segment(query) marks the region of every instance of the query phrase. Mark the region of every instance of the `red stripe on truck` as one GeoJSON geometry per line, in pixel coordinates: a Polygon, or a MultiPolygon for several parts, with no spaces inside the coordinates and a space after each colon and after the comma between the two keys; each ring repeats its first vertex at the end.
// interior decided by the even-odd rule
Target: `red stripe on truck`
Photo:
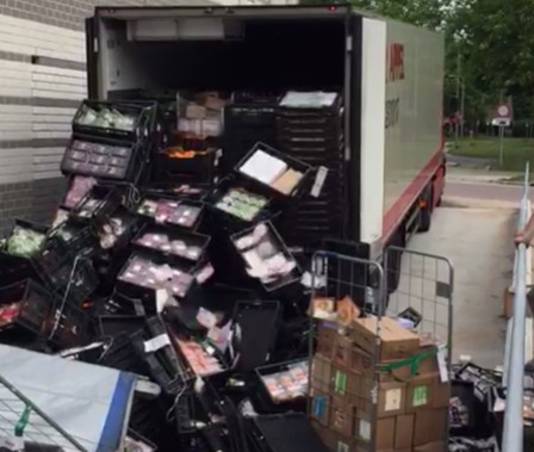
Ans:
{"type": "Polygon", "coordinates": [[[417,198],[424,189],[443,162],[443,142],[427,164],[405,189],[401,195],[389,209],[384,216],[382,242],[385,244],[395,231],[404,218],[411,206],[416,202],[417,198]]]}

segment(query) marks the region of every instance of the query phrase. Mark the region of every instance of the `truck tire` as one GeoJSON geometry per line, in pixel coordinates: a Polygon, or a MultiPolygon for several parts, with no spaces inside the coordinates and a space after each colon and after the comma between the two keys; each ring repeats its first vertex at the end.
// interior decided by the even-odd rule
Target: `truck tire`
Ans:
{"type": "Polygon", "coordinates": [[[417,232],[426,232],[430,230],[433,210],[433,195],[432,188],[430,187],[426,189],[426,193],[423,198],[425,202],[425,206],[421,208],[420,215],[420,224],[417,232]]]}

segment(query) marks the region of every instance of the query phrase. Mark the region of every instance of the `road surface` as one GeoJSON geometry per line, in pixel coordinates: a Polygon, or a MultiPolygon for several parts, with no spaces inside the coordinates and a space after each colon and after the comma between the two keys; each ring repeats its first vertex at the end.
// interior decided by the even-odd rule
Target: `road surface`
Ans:
{"type": "MultiPolygon", "coordinates": [[[[508,202],[517,202],[518,204],[523,192],[523,188],[521,186],[513,185],[501,185],[493,183],[475,183],[455,181],[447,181],[445,191],[445,196],[455,198],[466,198],[486,200],[492,200],[508,202]]],[[[534,202],[534,189],[532,189],[530,195],[531,200],[534,202]]]]}

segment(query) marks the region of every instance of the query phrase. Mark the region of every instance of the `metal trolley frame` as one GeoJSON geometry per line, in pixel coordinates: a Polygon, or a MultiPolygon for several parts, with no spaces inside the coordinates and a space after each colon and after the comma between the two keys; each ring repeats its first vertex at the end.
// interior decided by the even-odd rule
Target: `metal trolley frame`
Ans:
{"type": "MultiPolygon", "coordinates": [[[[330,394],[330,404],[335,397],[340,404],[347,403],[351,405],[351,413],[362,412],[369,421],[369,437],[363,441],[354,426],[351,436],[336,444],[323,437],[328,447],[338,452],[377,451],[378,390],[384,368],[381,364],[380,324],[383,316],[395,317],[407,311],[420,313],[416,330],[423,337],[439,339],[448,375],[451,369],[452,303],[454,277],[453,266],[446,258],[396,247],[390,247],[384,251],[382,266],[379,262],[319,250],[312,260],[312,286],[311,299],[324,298],[338,301],[347,296],[356,303],[364,314],[377,316],[376,330],[369,344],[367,362],[369,373],[363,373],[358,383],[351,384],[341,377],[342,372],[336,371],[336,357],[332,349],[331,370],[323,382],[318,375],[323,375],[319,369],[321,356],[322,350],[316,350],[317,340],[320,334],[318,321],[312,318],[311,323],[309,347],[310,353],[310,394],[308,412],[314,423],[314,402],[317,391],[330,394]]],[[[338,326],[344,334],[350,337],[352,328],[338,326]]],[[[420,357],[415,362],[416,367],[427,357],[420,357]]],[[[327,416],[333,416],[330,406],[327,416]]],[[[365,363],[366,359],[360,357],[360,363],[365,363]]]]}

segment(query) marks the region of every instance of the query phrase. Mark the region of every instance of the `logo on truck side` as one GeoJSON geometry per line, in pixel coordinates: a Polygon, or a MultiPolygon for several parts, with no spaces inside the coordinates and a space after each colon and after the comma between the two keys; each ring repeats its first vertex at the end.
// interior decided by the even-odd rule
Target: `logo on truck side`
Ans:
{"type": "Polygon", "coordinates": [[[404,57],[404,45],[399,43],[391,43],[388,49],[388,81],[391,82],[399,80],[404,80],[405,76],[404,57]]]}

